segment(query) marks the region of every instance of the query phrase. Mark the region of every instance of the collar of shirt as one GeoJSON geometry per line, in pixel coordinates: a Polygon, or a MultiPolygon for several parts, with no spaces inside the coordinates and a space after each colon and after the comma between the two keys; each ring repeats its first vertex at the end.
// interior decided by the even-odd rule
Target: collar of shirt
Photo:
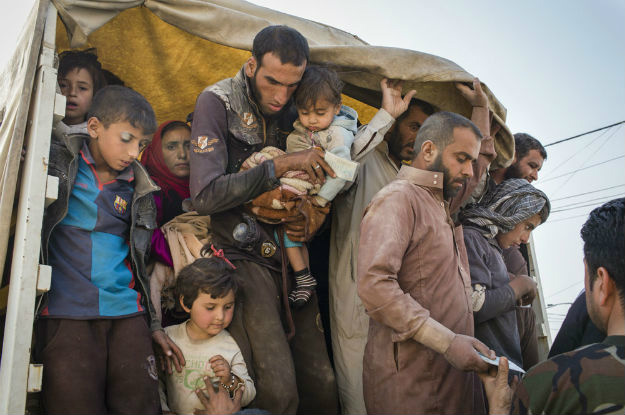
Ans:
{"type": "Polygon", "coordinates": [[[398,173],[397,178],[409,181],[409,182],[419,186],[431,188],[436,193],[440,193],[442,198],[443,180],[443,173],[434,171],[429,171],[420,169],[407,165],[403,165],[398,173]]]}
{"type": "MultiPolygon", "coordinates": [[[[122,180],[130,182],[134,179],[134,171],[131,162],[131,164],[119,173],[115,180],[122,180]]],[[[82,147],[81,152],[83,155],[85,161],[91,165],[95,167],[95,162],[90,152],[88,145],[89,140],[85,140],[82,147]]]]}

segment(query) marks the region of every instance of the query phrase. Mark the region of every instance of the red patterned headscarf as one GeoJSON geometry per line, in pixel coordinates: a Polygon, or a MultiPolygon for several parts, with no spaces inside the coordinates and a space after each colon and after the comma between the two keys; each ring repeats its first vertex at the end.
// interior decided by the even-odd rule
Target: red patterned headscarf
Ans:
{"type": "Polygon", "coordinates": [[[161,187],[164,198],[168,195],[170,190],[174,190],[182,199],[190,198],[189,183],[189,178],[180,178],[174,175],[168,168],[165,163],[162,151],[162,132],[165,127],[175,121],[166,121],[159,126],[153,137],[152,141],[144,151],[141,157],[141,162],[146,168],[152,179],[161,187]]]}

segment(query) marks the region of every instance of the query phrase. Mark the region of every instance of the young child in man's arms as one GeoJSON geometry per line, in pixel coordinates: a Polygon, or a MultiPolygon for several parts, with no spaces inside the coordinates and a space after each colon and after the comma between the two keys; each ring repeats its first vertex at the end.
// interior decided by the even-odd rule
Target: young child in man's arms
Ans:
{"type": "MultiPolygon", "coordinates": [[[[306,70],[295,93],[295,104],[299,117],[294,123],[294,131],[287,137],[286,152],[290,153],[305,150],[316,146],[343,159],[351,160],[350,151],[357,129],[357,114],[355,110],[342,104],[341,92],[343,84],[334,70],[321,66],[309,65],[306,70]]],[[[294,272],[296,284],[289,296],[289,301],[298,308],[308,302],[317,284],[309,269],[307,248],[303,244],[290,241],[285,233],[285,248],[289,262],[294,272]]],[[[325,176],[325,182],[313,199],[316,204],[323,207],[337,195],[346,184],[346,180],[338,177],[325,176]]]]}
{"type": "Polygon", "coordinates": [[[205,388],[204,378],[208,376],[216,387],[226,389],[232,397],[242,388],[241,406],[247,406],[256,395],[254,384],[248,373],[247,368],[238,345],[226,330],[233,318],[237,287],[230,263],[223,259],[212,257],[198,259],[181,270],[176,280],[176,292],[182,308],[191,315],[188,321],[178,325],[166,327],[165,331],[182,350],[187,364],[182,373],[162,374],[160,381],[160,391],[162,408],[165,413],[193,414],[195,409],[204,408],[194,391],[205,388]]]}

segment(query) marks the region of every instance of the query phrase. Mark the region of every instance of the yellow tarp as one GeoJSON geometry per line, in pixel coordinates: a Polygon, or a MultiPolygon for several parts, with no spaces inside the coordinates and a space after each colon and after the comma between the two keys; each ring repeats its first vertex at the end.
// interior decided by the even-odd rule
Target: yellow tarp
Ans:
{"type": "MultiPolygon", "coordinates": [[[[100,1],[78,0],[53,0],[65,25],[57,25],[57,51],[62,51],[71,47],[96,47],[103,66],[124,80],[126,85],[139,91],[152,103],[159,121],[170,119],[183,119],[193,110],[195,98],[205,87],[219,80],[235,75],[249,55],[253,38],[260,29],[271,24],[286,24],[298,30],[309,40],[312,63],[331,63],[346,83],[344,93],[354,99],[345,98],[345,103],[358,111],[361,122],[367,122],[380,104],[379,82],[383,77],[404,79],[405,90],[417,89],[417,97],[432,104],[439,109],[451,111],[470,117],[471,108],[454,86],[454,82],[471,82],[473,76],[451,61],[437,56],[410,50],[369,45],[355,36],[332,27],[265,8],[240,0],[118,0],[100,1]]],[[[505,124],[506,110],[486,85],[482,83],[496,120],[503,126],[496,137],[495,146],[499,156],[492,167],[508,166],[514,154],[514,139],[505,124]]]]}
{"type": "MultiPolygon", "coordinates": [[[[250,52],[217,44],[193,35],[166,23],[142,6],[122,12],[108,23],[89,36],[86,47],[95,47],[102,65],[123,80],[127,86],[136,90],[146,97],[153,107],[159,123],[171,119],[185,120],[188,113],[193,111],[196,98],[204,88],[222,79],[234,76],[251,54],[250,52]]],[[[358,111],[361,121],[365,124],[375,113],[376,109],[348,97],[344,95],[344,103],[358,111]]],[[[69,49],[69,40],[64,26],[60,20],[57,25],[57,52],[69,49]]]]}

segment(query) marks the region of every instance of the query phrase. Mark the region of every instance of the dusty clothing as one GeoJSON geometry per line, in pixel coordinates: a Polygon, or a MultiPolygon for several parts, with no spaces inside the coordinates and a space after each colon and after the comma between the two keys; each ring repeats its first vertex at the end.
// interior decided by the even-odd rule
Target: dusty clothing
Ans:
{"type": "Polygon", "coordinates": [[[604,341],[582,347],[573,351],[557,355],[531,369],[523,379],[516,391],[512,404],[511,413],[520,414],[558,414],[625,413],[625,336],[620,336],[608,336],[604,341]]]}
{"type": "Polygon", "coordinates": [[[209,376],[212,383],[219,383],[220,379],[215,376],[209,362],[213,356],[220,355],[229,363],[232,373],[244,382],[245,389],[241,401],[241,406],[249,405],[256,392],[254,384],[249,375],[239,347],[229,333],[224,330],[207,340],[193,340],[187,335],[186,322],[173,326],[166,327],[165,331],[169,336],[182,350],[186,363],[181,373],[174,370],[172,374],[160,374],[159,385],[159,391],[162,409],[166,411],[171,411],[177,414],[193,414],[195,409],[204,408],[194,391],[206,386],[203,380],[203,376],[209,376]]]}
{"type": "Polygon", "coordinates": [[[228,329],[240,348],[256,386],[257,394],[250,407],[266,409],[272,414],[289,413],[334,414],[338,412],[338,400],[334,376],[327,353],[316,295],[303,307],[292,312],[296,333],[291,342],[287,342],[284,324],[285,319],[282,294],[279,288],[282,282],[280,273],[271,271],[259,264],[251,261],[233,260],[233,264],[238,268],[235,277],[239,286],[233,320],[228,329]]]}
{"type": "MultiPolygon", "coordinates": [[[[385,110],[381,109],[372,119],[369,124],[360,128],[352,150],[352,158],[360,162],[357,178],[349,190],[337,196],[334,203],[332,234],[330,244],[330,264],[329,271],[330,305],[334,361],[343,413],[348,414],[359,414],[365,412],[362,382],[362,365],[369,324],[369,319],[356,290],[356,265],[358,261],[358,246],[360,235],[360,223],[365,209],[375,194],[395,178],[399,169],[390,157],[387,143],[383,138],[395,121],[385,110]]],[[[474,176],[482,176],[496,155],[493,138],[488,136],[481,141],[480,154],[474,166],[474,176]]],[[[478,181],[471,180],[450,202],[451,209],[459,207],[462,201],[470,195],[478,181]]]]}
{"type": "MultiPolygon", "coordinates": [[[[515,307],[515,311],[517,319],[517,326],[521,345],[521,349],[523,361],[523,369],[527,371],[540,361],[538,349],[538,339],[536,329],[536,314],[532,308],[519,307],[515,307]]],[[[507,269],[510,274],[519,275],[529,275],[529,271],[525,259],[522,254],[519,247],[513,246],[503,250],[502,255],[507,269]]],[[[597,342],[603,339],[603,337],[592,342],[597,342]]]]}
{"type": "Polygon", "coordinates": [[[194,207],[200,215],[210,215],[213,223],[214,240],[230,259],[247,259],[260,261],[280,270],[280,251],[278,246],[271,256],[263,256],[263,242],[273,241],[273,226],[257,223],[258,234],[246,241],[234,241],[233,230],[238,224],[243,223],[244,204],[258,196],[279,186],[280,182],[275,176],[273,162],[269,160],[249,170],[240,171],[240,167],[249,156],[268,145],[284,149],[287,136],[297,115],[291,104],[279,116],[264,120],[251,96],[251,88],[243,68],[235,77],[223,80],[205,89],[197,98],[192,129],[190,159],[191,168],[190,179],[190,189],[194,207]]]}
{"type": "Polygon", "coordinates": [[[192,131],[190,159],[191,164],[190,187],[194,208],[202,215],[210,215],[215,247],[224,249],[226,255],[237,267],[235,275],[240,284],[235,315],[229,330],[241,349],[249,371],[256,383],[257,396],[250,406],[265,409],[274,414],[291,413],[300,412],[337,413],[336,384],[325,346],[322,330],[317,329],[318,309],[316,297],[301,310],[293,311],[296,335],[289,347],[283,325],[284,317],[281,282],[281,252],[274,239],[274,226],[259,222],[253,217],[245,213],[244,204],[262,194],[279,186],[280,182],[275,176],[273,161],[268,160],[248,170],[240,171],[241,164],[253,153],[268,145],[284,149],[286,139],[298,114],[290,102],[279,116],[265,119],[259,111],[252,95],[250,84],[243,67],[236,77],[223,80],[203,91],[196,102],[192,131]]]}
{"type": "MultiPolygon", "coordinates": [[[[134,177],[134,191],[131,199],[126,206],[126,211],[130,210],[129,221],[127,230],[129,250],[128,260],[133,275],[138,283],[136,287],[141,294],[142,305],[149,313],[151,330],[161,329],[161,325],[149,296],[149,284],[146,267],[152,232],[156,227],[156,210],[152,194],[158,190],[141,164],[135,161],[131,164],[134,177]]],[[[51,141],[49,174],[59,177],[59,190],[58,199],[47,208],[42,228],[42,253],[45,264],[49,262],[50,238],[53,231],[57,226],[68,214],[71,194],[75,184],[79,169],[80,150],[89,138],[86,134],[73,134],[61,133],[62,129],[57,129],[58,135],[51,141]]],[[[115,206],[115,199],[110,202],[115,206]]]]}
{"type": "Polygon", "coordinates": [[[502,250],[495,239],[485,237],[480,229],[470,226],[464,226],[464,237],[468,258],[473,289],[473,308],[475,324],[475,337],[487,345],[499,356],[505,356],[521,367],[523,363],[515,310],[516,303],[515,294],[510,284],[510,278],[501,254],[502,250]]]}
{"type": "MultiPolygon", "coordinates": [[[[388,157],[388,145],[384,140],[360,162],[357,179],[348,191],[338,195],[334,202],[333,223],[330,242],[329,283],[331,332],[334,362],[343,414],[361,414],[366,412],[364,401],[362,382],[362,368],[364,351],[367,339],[369,320],[356,289],[356,283],[358,248],[360,233],[360,224],[364,210],[375,194],[394,179],[399,170],[395,163],[388,157]]],[[[379,111],[370,123],[369,128],[387,130],[393,122],[393,118],[385,112],[379,111]]]]}
{"type": "Polygon", "coordinates": [[[37,360],[44,365],[42,396],[45,412],[49,414],[104,414],[111,413],[160,414],[156,360],[153,351],[150,333],[144,315],[119,319],[77,320],[51,318],[38,320],[37,325],[37,360]]]}
{"type": "Polygon", "coordinates": [[[594,324],[590,318],[587,310],[585,292],[584,291],[578,296],[569,309],[560,329],[554,340],[549,353],[549,358],[559,354],[568,352],[585,345],[601,342],[605,338],[605,334],[594,324]]]}
{"type": "MultiPolygon", "coordinates": [[[[351,147],[354,140],[354,136],[357,132],[357,113],[353,109],[343,105],[339,113],[334,118],[330,126],[324,130],[313,132],[304,127],[298,119],[294,124],[294,131],[287,137],[286,152],[288,153],[300,151],[308,149],[314,146],[319,146],[325,150],[345,159],[351,160],[350,153],[351,147]]],[[[346,180],[336,177],[326,176],[326,181],[321,188],[318,195],[327,201],[333,200],[338,193],[346,185],[346,180]]]]}
{"type": "Polygon", "coordinates": [[[128,166],[114,179],[106,183],[100,181],[86,140],[80,152],[75,181],[69,196],[67,213],[51,234],[48,249],[48,263],[52,268],[52,283],[47,298],[47,305],[41,312],[42,317],[80,319],[117,318],[145,313],[141,302],[141,294],[134,289],[136,282],[128,261],[129,251],[128,241],[134,189],[133,167],[128,166]]]}
{"type": "MultiPolygon", "coordinates": [[[[419,336],[434,320],[457,334],[474,335],[470,278],[461,227],[454,227],[447,205],[442,196],[443,173],[426,171],[403,165],[396,179],[379,192],[368,206],[362,222],[358,261],[358,292],[371,318],[367,345],[365,351],[363,379],[365,401],[368,413],[467,413],[484,411],[483,407],[476,408],[474,398],[475,374],[454,369],[442,355],[414,340],[412,336],[419,336]]],[[[447,340],[438,349],[446,349],[451,341],[447,340]]]]}

